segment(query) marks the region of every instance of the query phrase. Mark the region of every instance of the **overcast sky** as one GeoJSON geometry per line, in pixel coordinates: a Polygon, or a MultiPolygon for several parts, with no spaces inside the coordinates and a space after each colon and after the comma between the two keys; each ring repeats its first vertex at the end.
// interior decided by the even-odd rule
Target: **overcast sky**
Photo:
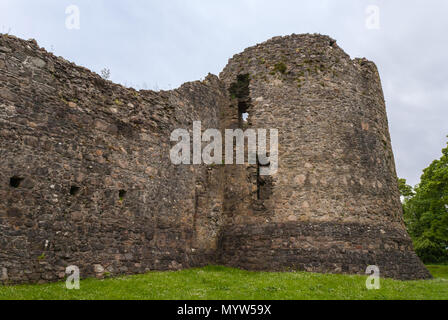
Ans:
{"type": "MultiPolygon", "coordinates": [[[[390,127],[399,176],[405,178],[413,185],[418,184],[422,169],[441,156],[441,150],[446,144],[448,132],[448,66],[448,2],[439,0],[370,0],[198,0],[69,0],[0,0],[0,32],[12,34],[26,39],[35,38],[41,46],[58,55],[97,72],[106,67],[111,70],[111,80],[136,88],[163,89],[175,88],[184,82],[200,79],[209,73],[219,74],[230,57],[248,47],[264,41],[274,36],[295,33],[320,33],[330,35],[352,57],[365,57],[375,62],[381,74],[388,111],[390,127]],[[66,8],[71,5],[79,7],[80,29],[68,29],[66,23],[67,17],[66,8]],[[373,5],[379,9],[379,21],[375,12],[366,8],[373,5]]],[[[75,20],[69,19],[71,28],[75,20]]]]}

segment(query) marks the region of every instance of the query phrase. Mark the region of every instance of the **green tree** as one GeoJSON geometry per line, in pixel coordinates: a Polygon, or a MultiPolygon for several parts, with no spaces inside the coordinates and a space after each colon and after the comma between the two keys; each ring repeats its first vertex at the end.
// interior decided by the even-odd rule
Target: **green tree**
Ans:
{"type": "Polygon", "coordinates": [[[448,261],[448,158],[448,145],[442,152],[442,156],[439,160],[435,160],[430,166],[423,171],[420,184],[415,187],[414,190],[408,188],[404,179],[399,180],[400,191],[405,198],[404,204],[405,220],[409,232],[414,241],[415,249],[424,262],[428,263],[448,261]]]}

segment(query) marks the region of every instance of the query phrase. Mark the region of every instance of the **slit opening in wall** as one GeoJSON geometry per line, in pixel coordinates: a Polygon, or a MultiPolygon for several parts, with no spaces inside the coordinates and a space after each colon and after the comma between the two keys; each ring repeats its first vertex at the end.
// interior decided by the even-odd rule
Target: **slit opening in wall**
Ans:
{"type": "Polygon", "coordinates": [[[80,187],[76,186],[71,186],[70,191],[70,195],[73,196],[77,196],[79,193],[81,189],[80,187]]]}
{"type": "MultiPolygon", "coordinates": [[[[268,168],[270,167],[270,163],[264,164],[260,164],[262,163],[258,162],[257,167],[257,199],[260,200],[265,200],[269,199],[270,195],[269,196],[270,192],[269,189],[272,188],[272,181],[271,177],[267,176],[262,176],[261,173],[261,169],[264,168],[268,168]]],[[[267,152],[267,156],[269,156],[268,154],[267,152]]]]}
{"type": "Polygon", "coordinates": [[[126,196],[127,191],[125,190],[119,190],[119,200],[122,201],[123,201],[126,196]]]}
{"type": "Polygon", "coordinates": [[[19,188],[24,179],[25,178],[17,177],[19,176],[14,176],[10,178],[10,186],[13,188],[19,188]]]}

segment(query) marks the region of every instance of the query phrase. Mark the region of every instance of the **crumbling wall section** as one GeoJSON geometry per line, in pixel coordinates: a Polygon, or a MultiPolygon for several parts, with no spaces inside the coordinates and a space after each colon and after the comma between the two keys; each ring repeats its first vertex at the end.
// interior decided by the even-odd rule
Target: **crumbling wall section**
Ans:
{"type": "Polygon", "coordinates": [[[201,120],[204,128],[220,128],[220,106],[229,104],[227,90],[215,76],[208,76],[205,81],[188,83],[176,90],[166,92],[136,91],[104,80],[95,74],[55,56],[38,47],[35,41],[25,41],[9,36],[0,36],[0,136],[1,142],[0,201],[0,269],[3,281],[8,283],[50,281],[65,278],[65,267],[72,265],[80,266],[82,277],[140,273],[150,270],[171,270],[207,264],[214,259],[218,231],[222,222],[222,167],[190,166],[174,166],[170,160],[170,134],[176,128],[192,129],[193,121],[201,120]]]}

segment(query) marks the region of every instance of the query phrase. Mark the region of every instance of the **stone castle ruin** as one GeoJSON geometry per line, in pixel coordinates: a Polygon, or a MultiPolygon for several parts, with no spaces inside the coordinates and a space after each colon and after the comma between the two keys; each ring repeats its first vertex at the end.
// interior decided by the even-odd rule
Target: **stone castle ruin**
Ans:
{"type": "Polygon", "coordinates": [[[351,59],[330,37],[318,35],[295,35],[274,38],[234,56],[219,77],[209,75],[204,81],[187,83],[175,90],[158,92],[129,89],[105,80],[96,74],[45,51],[33,40],[27,41],[1,34],[0,39],[0,245],[0,278],[3,283],[43,282],[64,279],[66,267],[74,264],[80,268],[82,277],[143,273],[152,270],[172,270],[216,264],[253,270],[364,274],[368,265],[378,265],[382,276],[404,279],[430,278],[430,274],[415,254],[404,225],[384,100],[379,75],[374,63],[363,59],[351,59]],[[170,160],[170,133],[177,128],[191,129],[194,121],[202,121],[202,129],[274,128],[279,130],[279,167],[277,174],[266,176],[259,175],[260,165],[173,165],[170,160]]]}

